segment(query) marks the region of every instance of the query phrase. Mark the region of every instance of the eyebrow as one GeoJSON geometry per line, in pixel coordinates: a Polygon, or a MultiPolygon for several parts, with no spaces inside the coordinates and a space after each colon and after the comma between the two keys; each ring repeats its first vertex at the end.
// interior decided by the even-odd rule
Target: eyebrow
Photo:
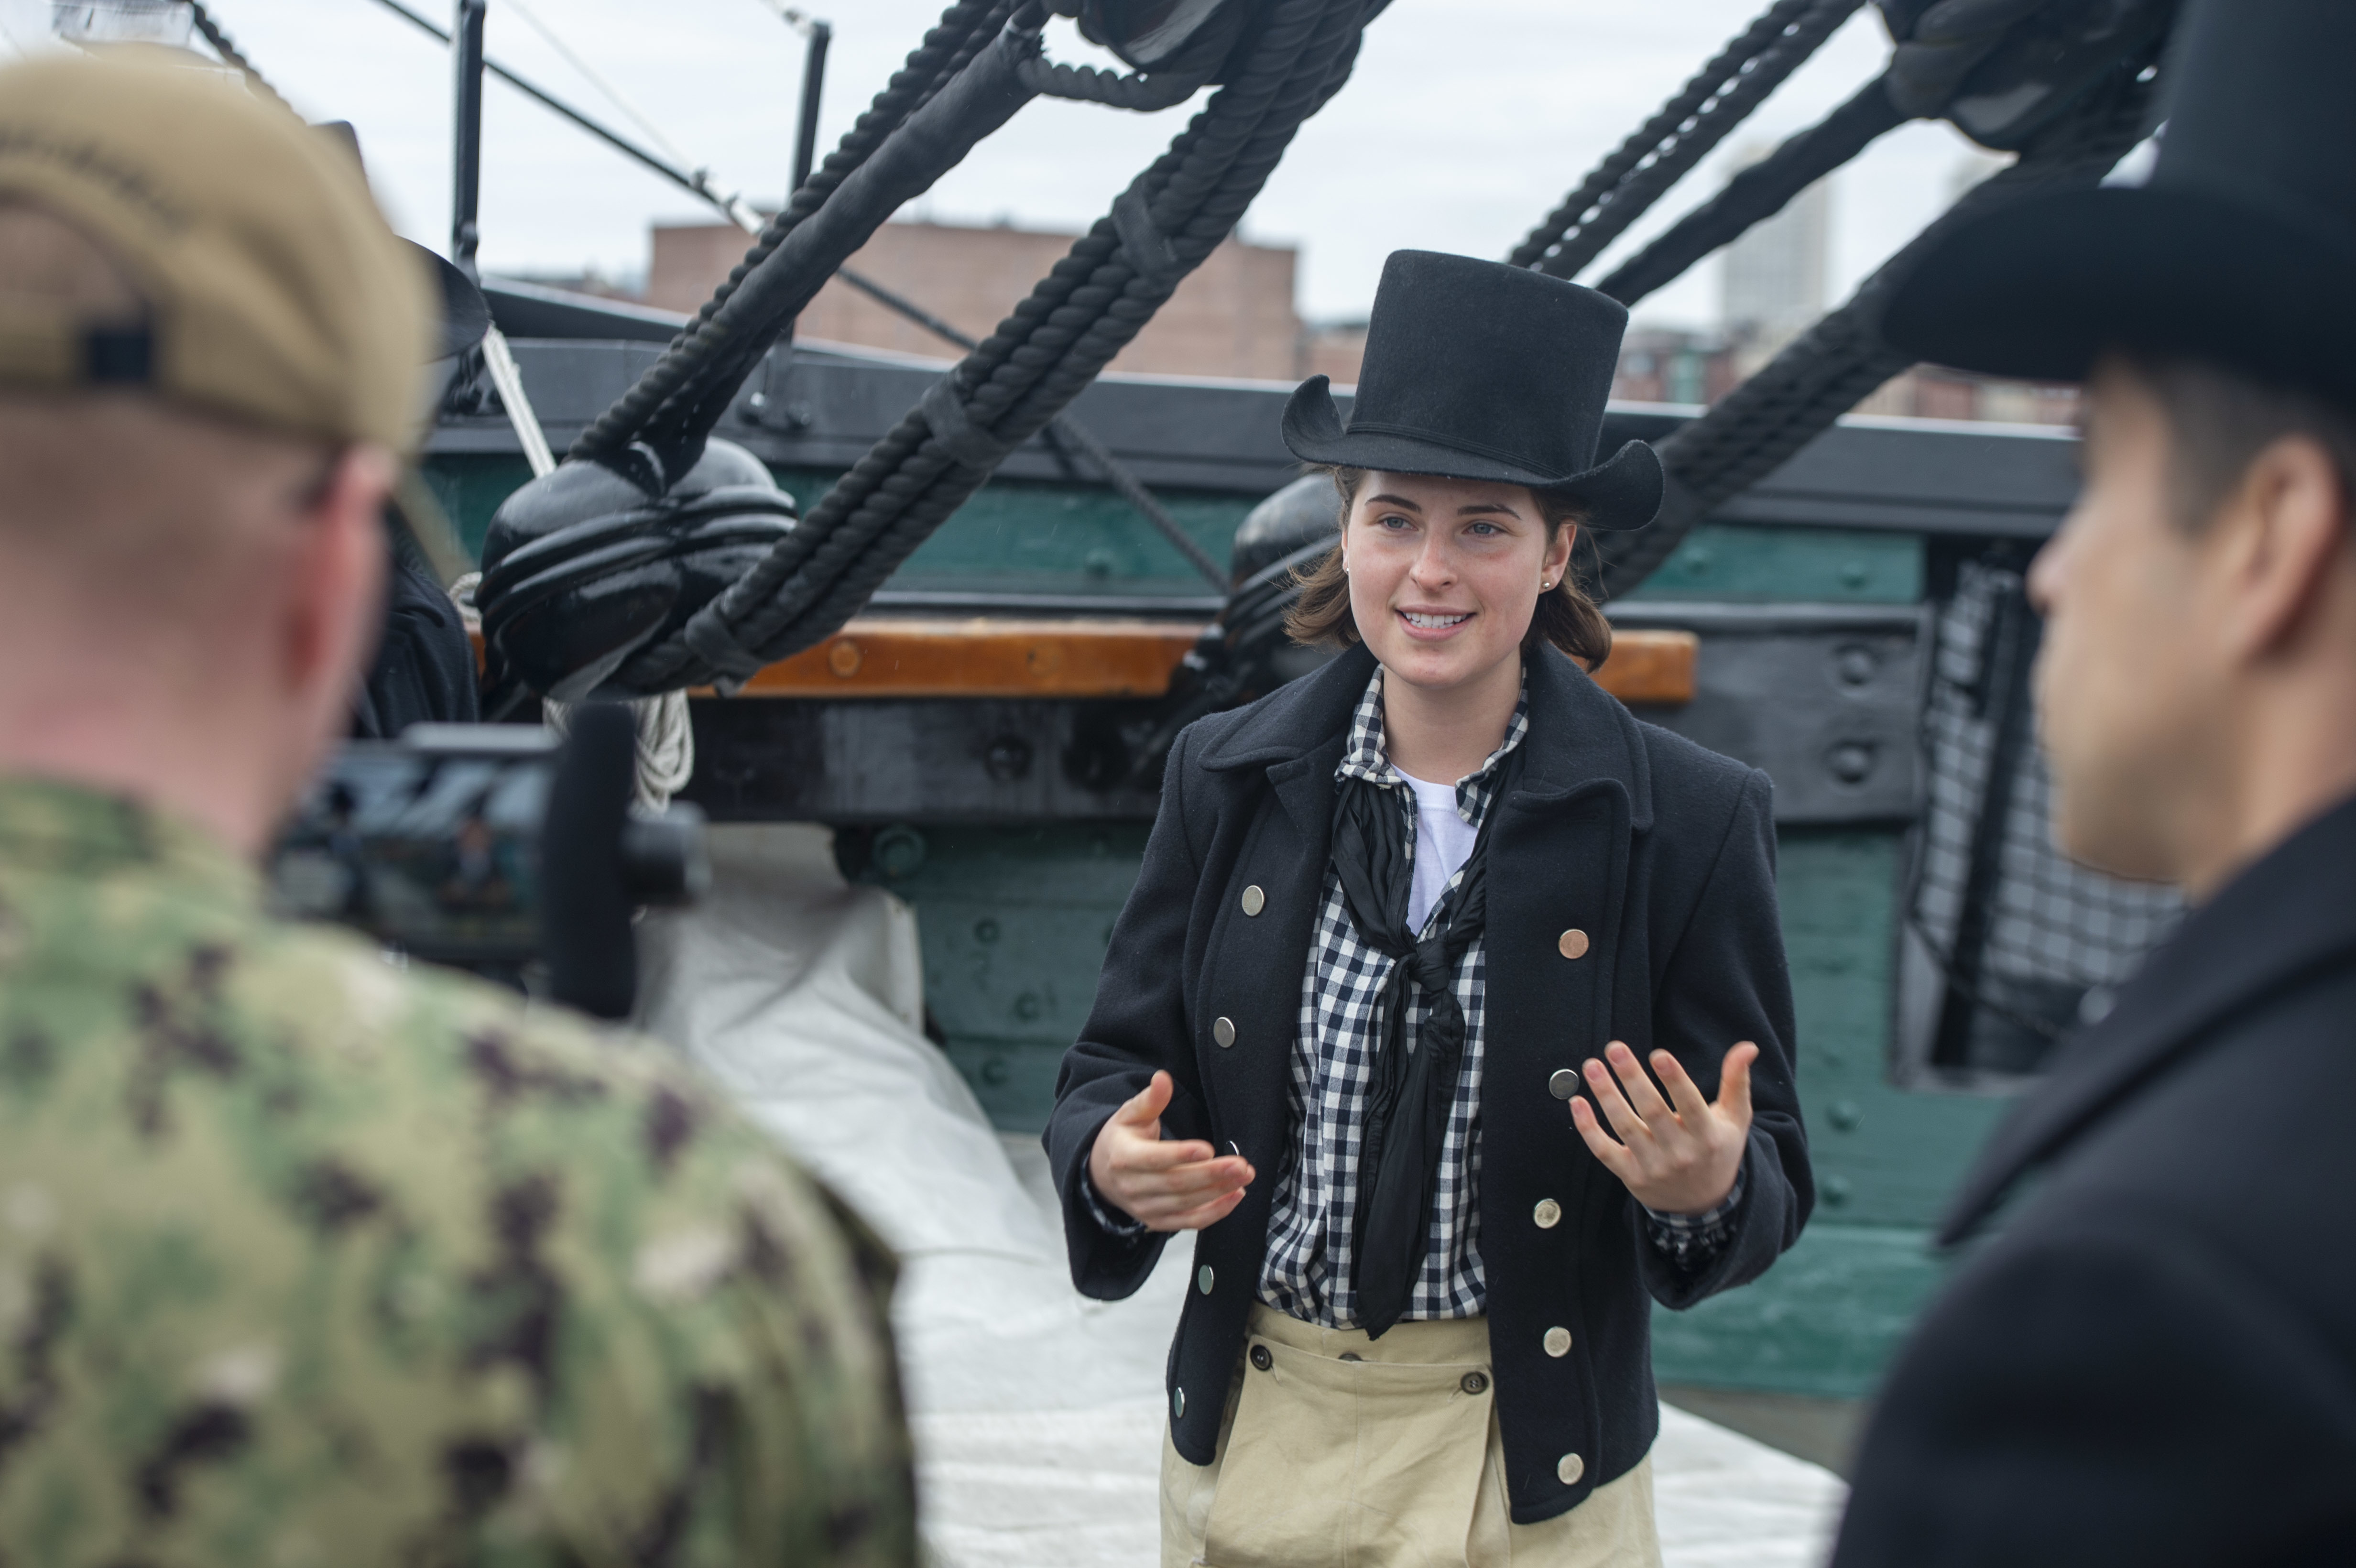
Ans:
{"type": "MultiPolygon", "coordinates": [[[[1467,504],[1457,509],[1460,517],[1491,514],[1497,514],[1518,518],[1522,514],[1502,502],[1476,502],[1467,504]]],[[[1367,498],[1367,505],[1387,504],[1420,513],[1423,509],[1419,504],[1407,497],[1384,492],[1367,498]]]]}

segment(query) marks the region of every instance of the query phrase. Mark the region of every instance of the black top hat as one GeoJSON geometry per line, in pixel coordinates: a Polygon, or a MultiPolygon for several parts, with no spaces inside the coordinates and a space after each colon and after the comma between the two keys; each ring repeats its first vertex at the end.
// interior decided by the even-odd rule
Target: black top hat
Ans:
{"type": "Polygon", "coordinates": [[[2345,0],[2195,0],[2179,19],[2161,67],[2165,130],[2149,182],[2032,197],[1962,227],[1931,251],[1894,293],[1882,325],[1891,345],[1925,359],[1986,373],[2041,379],[2081,379],[2105,347],[2190,355],[2349,402],[2356,396],[2356,5],[2345,0]]]}
{"type": "Polygon", "coordinates": [[[1292,394],[1281,427],[1289,450],[1308,463],[1510,483],[1556,494],[1584,507],[1589,528],[1626,530],[1648,524],[1659,508],[1664,486],[1659,459],[1647,444],[1632,441],[1600,465],[1594,458],[1627,315],[1626,307],[1594,290],[1501,262],[1405,250],[1387,258],[1371,313],[1365,359],[1348,426],[1342,425],[1325,376],[1312,377],[1292,394]]]}

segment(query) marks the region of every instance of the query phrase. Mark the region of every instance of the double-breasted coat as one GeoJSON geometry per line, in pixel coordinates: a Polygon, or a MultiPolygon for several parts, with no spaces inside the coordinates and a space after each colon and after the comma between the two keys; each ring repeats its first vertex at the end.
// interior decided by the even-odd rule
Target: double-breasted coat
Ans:
{"type": "Polygon", "coordinates": [[[2040,1183],[1926,1314],[1888,1379],[1863,1442],[1835,1568],[1920,1568],[1988,1563],[2027,1568],[2116,1563],[2146,1567],[2356,1563],[2356,1208],[2350,1196],[2356,1095],[2356,799],[2307,825],[2197,909],[2118,992],[2112,1011],[2065,1046],[1985,1150],[1942,1227],[1950,1244],[1978,1230],[2032,1171],[2040,1183]]]}
{"type": "MultiPolygon", "coordinates": [[[[1529,728],[1519,783],[1499,802],[1490,851],[1479,1221],[1495,1392],[1514,1520],[1528,1524],[1564,1513],[1647,1453],[1659,1424],[1649,1352],[1649,1297],[1676,1308],[1759,1275],[1799,1235],[1814,1195],[1794,1078],[1793,1007],[1775,899],[1771,787],[1763,774],[1635,719],[1562,654],[1545,646],[1526,658],[1529,728]],[[1638,1205],[1580,1139],[1552,1082],[1616,1039],[1643,1053],[1665,1046],[1712,1096],[1724,1052],[1741,1039],[1759,1044],[1742,1202],[1731,1244],[1688,1277],[1641,1237],[1638,1205]],[[1567,1355],[1545,1348],[1555,1328],[1570,1331],[1567,1355]]],[[[1063,1067],[1046,1145],[1061,1198],[1075,1284],[1099,1299],[1128,1296],[1151,1274],[1167,1237],[1114,1237],[1092,1217],[1079,1182],[1100,1126],[1161,1068],[1177,1083],[1162,1135],[1235,1147],[1261,1173],[1232,1214],[1196,1234],[1190,1289],[1167,1371],[1174,1446],[1191,1463],[1210,1462],[1265,1256],[1276,1178],[1297,1144],[1287,1095],[1313,923],[1326,883],[1334,774],[1375,661],[1359,647],[1247,708],[1199,720],[1175,745],[1139,881],[1116,925],[1091,1016],[1063,1067]]]]}

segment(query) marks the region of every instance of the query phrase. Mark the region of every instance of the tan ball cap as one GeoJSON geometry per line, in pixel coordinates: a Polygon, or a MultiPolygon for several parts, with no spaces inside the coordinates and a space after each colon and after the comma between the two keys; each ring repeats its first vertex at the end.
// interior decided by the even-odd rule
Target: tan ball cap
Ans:
{"type": "Polygon", "coordinates": [[[294,434],[334,442],[375,441],[401,452],[414,443],[416,384],[429,348],[429,280],[379,213],[355,160],[333,143],[219,71],[153,59],[49,59],[0,69],[0,202],[26,201],[73,225],[109,252],[145,299],[145,320],[93,322],[0,295],[0,390],[143,385],[173,402],[294,434]]]}

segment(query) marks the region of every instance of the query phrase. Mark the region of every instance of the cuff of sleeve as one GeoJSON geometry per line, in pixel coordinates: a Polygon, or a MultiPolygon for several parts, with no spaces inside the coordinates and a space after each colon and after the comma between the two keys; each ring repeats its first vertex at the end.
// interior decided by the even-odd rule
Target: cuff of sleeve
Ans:
{"type": "Polygon", "coordinates": [[[1688,1215],[1659,1212],[1643,1205],[1649,1243],[1681,1270],[1693,1273],[1723,1253],[1736,1230],[1737,1213],[1747,1189],[1744,1176],[1739,1173],[1734,1186],[1721,1202],[1704,1213],[1688,1215]]]}
{"type": "Polygon", "coordinates": [[[1147,1226],[1115,1209],[1102,1199],[1096,1189],[1087,1164],[1083,1162],[1079,1174],[1078,1184],[1083,1202],[1095,1222],[1108,1234],[1120,1239],[1133,1239],[1146,1233],[1147,1226]]]}

